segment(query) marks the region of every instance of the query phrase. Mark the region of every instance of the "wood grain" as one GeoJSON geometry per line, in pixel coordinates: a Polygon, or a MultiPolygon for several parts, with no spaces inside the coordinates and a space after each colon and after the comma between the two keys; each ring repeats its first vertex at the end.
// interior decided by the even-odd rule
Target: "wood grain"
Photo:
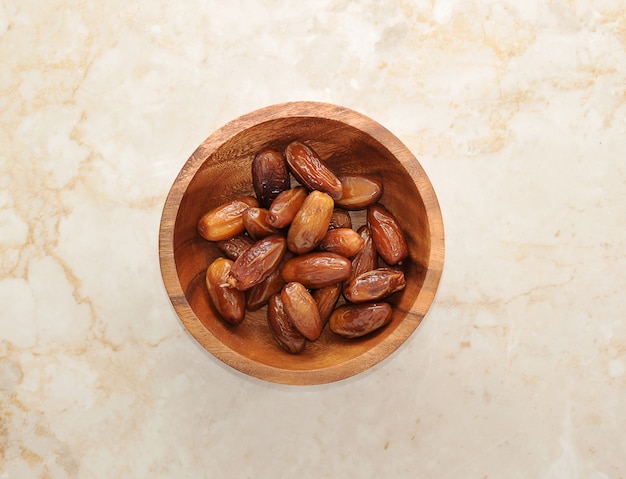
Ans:
{"type": "MultiPolygon", "coordinates": [[[[358,374],[388,357],[415,331],[433,302],[442,272],[444,257],[444,231],[441,213],[434,189],[416,158],[397,137],[372,119],[347,108],[318,102],[292,102],[268,107],[237,118],[213,133],[198,147],[182,168],[167,197],[162,214],[159,242],[159,255],[163,281],[174,308],[188,331],[204,348],[226,364],[246,374],[272,382],[301,385],[332,382],[358,374]],[[216,247],[200,237],[196,230],[197,221],[207,211],[238,195],[253,194],[251,178],[251,162],[257,152],[267,148],[283,149],[294,140],[304,141],[314,148],[332,169],[338,174],[365,174],[382,180],[384,191],[380,201],[396,216],[406,233],[411,256],[403,264],[408,286],[393,298],[394,315],[390,324],[380,331],[356,340],[343,339],[326,329],[317,341],[308,343],[304,353],[292,356],[279,348],[268,329],[265,308],[249,313],[239,326],[227,325],[216,317],[204,285],[204,276],[207,266],[219,253],[216,247]]],[[[355,226],[364,221],[363,212],[351,212],[355,226]]]]}

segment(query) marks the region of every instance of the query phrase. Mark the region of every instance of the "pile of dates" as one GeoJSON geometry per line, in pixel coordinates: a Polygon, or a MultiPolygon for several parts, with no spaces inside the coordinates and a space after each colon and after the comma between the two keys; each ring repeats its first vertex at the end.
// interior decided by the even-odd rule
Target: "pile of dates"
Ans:
{"type": "Polygon", "coordinates": [[[206,272],[206,285],[212,304],[223,321],[237,325],[245,319],[246,313],[266,306],[269,327],[279,346],[289,353],[303,352],[307,341],[316,341],[327,323],[333,333],[348,338],[363,336],[390,323],[393,313],[391,305],[383,300],[406,287],[405,277],[400,265],[409,253],[404,233],[394,216],[379,201],[384,187],[378,179],[355,175],[336,175],[310,146],[294,140],[283,153],[273,150],[260,151],[252,161],[252,181],[255,195],[237,197],[204,214],[197,224],[198,233],[205,239],[214,243],[223,254],[209,265],[206,272]],[[366,223],[354,230],[349,211],[366,210],[366,223]]]}

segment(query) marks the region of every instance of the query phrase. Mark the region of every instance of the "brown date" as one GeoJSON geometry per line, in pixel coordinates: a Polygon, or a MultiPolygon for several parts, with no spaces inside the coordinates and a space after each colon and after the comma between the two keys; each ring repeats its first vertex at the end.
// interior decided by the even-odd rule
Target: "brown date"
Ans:
{"type": "Polygon", "coordinates": [[[376,179],[357,175],[346,175],[339,178],[342,185],[342,198],[336,201],[337,205],[349,210],[354,210],[363,209],[368,206],[377,202],[383,193],[383,183],[376,179]]]}
{"type": "Polygon", "coordinates": [[[228,239],[215,242],[217,248],[228,258],[234,261],[246,250],[253,244],[253,240],[249,236],[243,235],[238,235],[228,239]]]}
{"type": "Polygon", "coordinates": [[[290,170],[300,183],[307,187],[310,190],[318,190],[328,194],[335,200],[340,199],[343,193],[341,182],[331,169],[325,164],[314,150],[301,142],[295,141],[287,146],[285,152],[285,157],[290,170]]]}
{"type": "Polygon", "coordinates": [[[325,251],[333,252],[349,258],[354,256],[364,247],[364,239],[360,236],[358,232],[350,228],[336,228],[334,229],[329,229],[319,245],[319,249],[325,251]]]}
{"type": "Polygon", "coordinates": [[[279,194],[269,207],[268,223],[275,228],[279,229],[287,227],[292,221],[302,205],[308,194],[307,190],[302,186],[297,186],[279,194]]]}
{"type": "Polygon", "coordinates": [[[261,206],[267,209],[278,194],[290,188],[290,178],[287,164],[282,154],[274,150],[265,150],[258,153],[253,160],[251,167],[253,188],[261,206]]]}
{"type": "Polygon", "coordinates": [[[246,291],[246,309],[253,311],[257,310],[266,304],[271,296],[280,292],[285,283],[282,276],[282,272],[280,266],[272,271],[263,281],[255,285],[246,291]]]}
{"type": "Polygon", "coordinates": [[[377,301],[405,288],[406,284],[404,273],[398,269],[386,268],[377,268],[361,274],[345,284],[343,292],[346,299],[353,303],[360,303],[377,301]]]}
{"type": "Polygon", "coordinates": [[[294,326],[289,319],[284,309],[284,305],[280,294],[274,294],[269,298],[267,313],[269,327],[273,336],[281,348],[287,352],[292,354],[296,354],[302,352],[306,345],[306,339],[294,326]]]}
{"type": "Polygon", "coordinates": [[[340,208],[335,208],[331,217],[331,220],[329,225],[329,229],[331,229],[343,227],[348,228],[352,228],[352,220],[350,215],[348,211],[344,209],[340,208]]]}
{"type": "Polygon", "coordinates": [[[285,238],[279,235],[272,235],[257,241],[252,245],[240,256],[235,261],[230,272],[228,279],[229,284],[239,290],[243,291],[247,290],[263,281],[278,265],[286,252],[286,242],[285,238]]]}
{"type": "Polygon", "coordinates": [[[399,264],[408,257],[408,248],[404,233],[394,215],[390,212],[381,204],[370,205],[367,209],[367,221],[377,252],[388,265],[395,265],[399,264]]]}
{"type": "Polygon", "coordinates": [[[328,322],[329,317],[334,309],[341,294],[342,288],[342,283],[337,283],[313,291],[312,295],[316,302],[317,303],[323,326],[328,322]]]}
{"type": "Polygon", "coordinates": [[[205,239],[209,241],[218,241],[227,239],[245,232],[242,215],[244,211],[251,207],[259,207],[258,201],[253,196],[244,196],[235,199],[223,204],[204,214],[198,222],[197,229],[200,235],[205,239]]]}
{"type": "Polygon", "coordinates": [[[306,338],[313,341],[317,339],[321,333],[323,325],[317,304],[314,299],[305,286],[297,282],[289,282],[283,288],[281,292],[281,297],[287,316],[296,329],[306,338]]]}
{"type": "Polygon", "coordinates": [[[372,332],[391,322],[393,311],[389,303],[382,302],[380,303],[367,303],[355,305],[347,303],[336,308],[331,315],[329,322],[329,327],[334,333],[347,338],[354,338],[363,336],[372,332]]]}
{"type": "Polygon", "coordinates": [[[364,239],[364,244],[362,248],[352,259],[352,272],[348,281],[361,274],[377,267],[378,257],[369,227],[367,225],[363,225],[356,231],[364,239]]]}
{"type": "Polygon", "coordinates": [[[210,299],[220,317],[231,324],[239,324],[245,318],[245,296],[243,292],[230,287],[227,280],[233,264],[232,260],[218,256],[209,266],[206,271],[205,280],[210,299]]]}
{"type": "Polygon", "coordinates": [[[325,287],[345,280],[350,276],[352,267],[350,260],[338,254],[329,252],[313,252],[296,256],[286,261],[282,270],[283,279],[287,282],[298,281],[308,288],[317,289],[325,287]]]}
{"type": "Polygon", "coordinates": [[[253,240],[257,240],[270,235],[279,233],[279,230],[269,224],[269,213],[267,209],[259,207],[252,207],[243,212],[242,216],[245,229],[253,240]]]}
{"type": "Polygon", "coordinates": [[[317,247],[324,237],[328,229],[334,206],[334,201],[329,195],[320,191],[312,191],[307,196],[290,225],[287,234],[287,246],[290,251],[299,254],[310,252],[317,247]]]}

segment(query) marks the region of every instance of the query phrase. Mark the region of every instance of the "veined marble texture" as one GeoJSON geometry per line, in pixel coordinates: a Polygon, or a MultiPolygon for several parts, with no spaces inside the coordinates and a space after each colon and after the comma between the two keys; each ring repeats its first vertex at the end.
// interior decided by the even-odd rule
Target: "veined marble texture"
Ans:
{"type": "Polygon", "coordinates": [[[156,1],[4,0],[0,8],[0,479],[153,477],[174,478],[475,478],[626,479],[626,5],[623,0],[481,1],[477,0],[387,1],[156,1]],[[222,364],[198,345],[184,329],[169,302],[160,277],[157,248],[160,213],[171,183],[190,154],[211,132],[240,115],[271,104],[294,100],[319,100],[347,106],[374,118],[398,136],[415,153],[438,193],[446,230],[446,261],[436,300],[420,327],[393,356],[359,376],[323,386],[287,387],[252,379],[222,364]]]}

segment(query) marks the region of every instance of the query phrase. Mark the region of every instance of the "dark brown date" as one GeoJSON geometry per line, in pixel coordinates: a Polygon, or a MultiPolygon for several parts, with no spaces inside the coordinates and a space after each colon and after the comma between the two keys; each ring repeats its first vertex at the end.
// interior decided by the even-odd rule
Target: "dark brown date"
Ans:
{"type": "Polygon", "coordinates": [[[386,325],[391,321],[393,314],[393,310],[389,303],[381,302],[383,303],[368,303],[355,305],[347,303],[336,308],[331,315],[329,322],[329,327],[334,333],[347,338],[354,338],[363,336],[372,332],[386,325]]]}
{"type": "Polygon", "coordinates": [[[337,283],[320,289],[313,290],[312,296],[317,303],[323,326],[327,323],[329,318],[337,303],[342,291],[342,283],[337,283]]]}
{"type": "Polygon", "coordinates": [[[248,236],[242,234],[226,240],[218,241],[215,243],[217,248],[228,258],[234,261],[246,250],[252,245],[254,241],[248,236]]]}
{"type": "Polygon", "coordinates": [[[257,199],[262,207],[268,208],[274,199],[282,192],[290,188],[290,178],[287,164],[282,154],[274,150],[265,150],[257,154],[253,160],[251,165],[253,186],[257,199]]]}
{"type": "Polygon", "coordinates": [[[378,255],[375,248],[369,227],[366,225],[362,225],[357,231],[359,235],[363,238],[364,242],[362,249],[352,258],[352,272],[348,281],[361,274],[376,268],[378,261],[378,255]]]}
{"type": "Polygon", "coordinates": [[[406,284],[404,273],[401,270],[389,268],[378,268],[363,273],[346,283],[343,292],[345,299],[353,303],[360,303],[377,301],[387,297],[396,292],[405,288],[406,284]]]}
{"type": "Polygon", "coordinates": [[[263,281],[246,291],[246,309],[253,311],[258,310],[266,304],[271,296],[280,292],[285,283],[282,276],[280,265],[272,271],[263,281]]]}

